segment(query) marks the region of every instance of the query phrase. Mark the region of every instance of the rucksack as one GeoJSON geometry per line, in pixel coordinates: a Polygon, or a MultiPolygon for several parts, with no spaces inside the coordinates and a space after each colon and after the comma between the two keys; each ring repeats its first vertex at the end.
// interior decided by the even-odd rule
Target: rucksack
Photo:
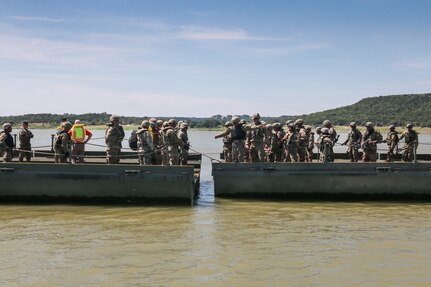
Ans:
{"type": "Polygon", "coordinates": [[[133,130],[131,133],[131,134],[128,140],[130,149],[134,151],[136,151],[138,148],[137,139],[137,135],[136,130],[133,130]]]}

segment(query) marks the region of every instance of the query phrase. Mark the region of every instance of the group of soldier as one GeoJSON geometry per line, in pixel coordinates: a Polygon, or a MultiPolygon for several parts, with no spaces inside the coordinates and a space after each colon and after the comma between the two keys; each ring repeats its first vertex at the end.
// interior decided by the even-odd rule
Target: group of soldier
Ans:
{"type": "MultiPolygon", "coordinates": [[[[0,157],[2,157],[4,162],[9,162],[13,160],[14,155],[13,151],[15,147],[14,139],[11,133],[12,131],[12,124],[8,123],[4,123],[2,127],[4,129],[0,133],[0,157]]],[[[23,121],[21,127],[20,131],[18,135],[19,139],[19,157],[18,155],[19,162],[23,162],[23,160],[30,161],[31,157],[31,139],[34,137],[32,132],[29,129],[29,124],[27,121],[23,121]]]]}
{"type": "MultiPolygon", "coordinates": [[[[286,121],[286,131],[280,123],[267,124],[260,120],[260,115],[257,113],[252,116],[252,123],[248,124],[236,116],[229,121],[225,123],[225,130],[214,138],[223,138],[223,152],[226,162],[313,162],[314,149],[317,145],[319,162],[334,162],[334,153],[333,149],[338,140],[339,136],[329,120],[325,120],[322,127],[317,127],[313,133],[311,126],[305,126],[302,119],[286,121]]],[[[140,165],[187,165],[188,152],[190,148],[187,123],[174,120],[164,121],[153,118],[143,121],[136,132],[136,146],[140,165]]],[[[398,144],[403,138],[405,141],[402,159],[406,162],[414,162],[418,141],[418,135],[411,124],[407,124],[405,131],[400,134],[395,130],[395,126],[391,125],[385,140],[370,121],[366,123],[366,130],[362,133],[358,130],[355,122],[351,122],[347,139],[340,145],[347,145],[350,162],[358,162],[360,156],[359,149],[362,149],[362,162],[377,162],[377,144],[382,142],[388,145],[386,161],[392,162],[398,150],[398,144]]],[[[76,163],[84,162],[84,147],[91,138],[91,132],[77,119],[73,125],[64,118],[58,129],[53,146],[56,163],[65,163],[69,157],[76,163]]],[[[106,154],[106,163],[111,164],[119,163],[121,157],[122,142],[126,136],[118,116],[110,116],[105,132],[106,154]]],[[[15,144],[11,133],[13,126],[9,123],[5,123],[0,134],[0,155],[5,163],[12,160],[15,144]]],[[[28,122],[24,120],[19,133],[19,162],[31,160],[31,141],[33,135],[29,128],[28,122]]]]}
{"type": "MultiPolygon", "coordinates": [[[[187,165],[188,153],[190,146],[188,135],[188,124],[185,122],[179,122],[174,119],[167,121],[163,121],[152,118],[148,120],[143,120],[136,133],[136,148],[138,152],[139,162],[142,165],[187,165]]],[[[107,149],[107,157],[106,159],[108,164],[114,164],[119,163],[122,144],[125,134],[122,126],[119,117],[114,115],[110,117],[105,133],[105,141],[107,149]]]]}
{"type": "MultiPolygon", "coordinates": [[[[313,162],[314,149],[317,145],[319,162],[334,162],[334,147],[338,140],[339,136],[330,121],[326,120],[322,123],[323,127],[317,127],[313,133],[311,126],[305,126],[302,119],[286,121],[286,130],[283,129],[283,125],[279,123],[267,124],[260,119],[259,112],[252,115],[252,123],[248,124],[237,116],[225,123],[225,130],[214,138],[223,138],[223,154],[226,162],[313,162]]],[[[394,155],[399,141],[405,139],[404,153],[402,159],[406,162],[413,162],[418,143],[418,136],[411,123],[406,125],[407,130],[399,136],[393,125],[390,126],[386,141],[379,132],[375,130],[372,122],[366,122],[366,130],[362,133],[358,130],[355,122],[350,122],[351,129],[345,142],[340,144],[349,146],[347,151],[351,162],[358,162],[360,153],[358,149],[362,148],[362,162],[377,162],[377,144],[384,142],[388,144],[387,162],[394,161],[394,155]]]]}
{"type": "MultiPolygon", "coordinates": [[[[142,121],[135,135],[139,165],[186,165],[190,146],[188,135],[188,124],[184,122],[178,122],[173,119],[166,121],[159,120],[153,118],[142,121]]],[[[85,146],[92,137],[92,133],[77,119],[73,125],[64,118],[58,128],[53,141],[54,159],[55,163],[65,163],[69,160],[76,164],[84,162],[85,154],[85,146]]],[[[111,164],[119,163],[121,158],[122,143],[125,137],[125,133],[118,116],[113,115],[110,118],[105,131],[106,155],[106,163],[111,164]]],[[[3,157],[3,162],[10,162],[13,158],[15,146],[14,140],[12,134],[12,124],[6,122],[0,132],[0,157],[3,157]]],[[[19,133],[19,161],[21,162],[25,159],[29,162],[32,156],[30,140],[33,138],[33,134],[28,128],[28,122],[23,122],[22,127],[19,133]]]]}

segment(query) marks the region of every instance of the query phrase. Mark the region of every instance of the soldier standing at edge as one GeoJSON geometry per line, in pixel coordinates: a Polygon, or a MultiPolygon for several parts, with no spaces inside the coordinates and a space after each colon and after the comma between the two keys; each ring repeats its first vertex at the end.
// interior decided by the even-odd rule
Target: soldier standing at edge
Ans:
{"type": "Polygon", "coordinates": [[[32,137],[33,139],[33,133],[28,129],[29,125],[27,121],[23,121],[22,123],[22,127],[19,133],[19,150],[20,148],[19,157],[19,162],[23,162],[24,157],[28,163],[31,161],[31,143],[30,141],[32,137]]]}
{"type": "Polygon", "coordinates": [[[401,135],[399,139],[401,141],[404,137],[405,141],[403,159],[404,162],[411,162],[415,161],[415,157],[416,151],[418,144],[418,136],[417,132],[412,129],[414,125],[410,123],[406,125],[408,131],[404,131],[401,135]]]}
{"type": "Polygon", "coordinates": [[[362,139],[362,135],[360,131],[356,128],[356,124],[355,122],[351,122],[350,124],[351,130],[348,135],[348,137],[345,142],[341,143],[342,146],[348,144],[348,152],[350,160],[350,162],[357,162],[359,157],[359,153],[358,150],[362,139]]]}
{"type": "Polygon", "coordinates": [[[6,124],[3,124],[3,131],[0,132],[0,156],[2,156],[4,162],[9,162],[12,160],[13,156],[14,143],[12,135],[10,134],[12,131],[12,124],[8,123],[4,123],[6,124]]]}
{"type": "Polygon", "coordinates": [[[374,126],[372,122],[367,122],[366,125],[367,130],[363,133],[362,140],[363,158],[363,162],[376,162],[377,160],[377,143],[379,143],[382,141],[382,137],[380,133],[379,133],[374,130],[374,126]]]}
{"type": "Polygon", "coordinates": [[[125,136],[124,130],[120,123],[118,116],[112,115],[110,118],[105,131],[105,142],[107,146],[106,153],[107,153],[106,160],[107,164],[118,164],[121,158],[119,158],[122,146],[121,142],[122,142],[125,136]]]}
{"type": "Polygon", "coordinates": [[[255,113],[252,117],[253,122],[247,129],[247,140],[246,147],[250,150],[251,160],[253,162],[266,162],[266,156],[264,148],[264,133],[265,135],[264,127],[261,122],[259,113],[255,113]]]}
{"type": "Polygon", "coordinates": [[[398,144],[399,140],[398,132],[394,130],[396,129],[395,125],[391,125],[389,128],[389,131],[386,138],[383,142],[387,143],[388,146],[388,150],[387,157],[385,161],[388,162],[393,162],[394,160],[394,151],[398,144]]]}
{"type": "Polygon", "coordinates": [[[229,120],[224,125],[225,129],[222,133],[215,136],[215,140],[222,137],[223,139],[223,155],[226,163],[227,162],[232,162],[232,140],[231,136],[232,124],[229,120]]]}

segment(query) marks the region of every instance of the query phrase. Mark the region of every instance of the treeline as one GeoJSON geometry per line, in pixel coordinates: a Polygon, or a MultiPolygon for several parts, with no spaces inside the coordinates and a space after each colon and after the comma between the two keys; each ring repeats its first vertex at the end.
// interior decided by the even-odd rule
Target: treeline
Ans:
{"type": "MultiPolygon", "coordinates": [[[[359,125],[365,125],[366,122],[371,121],[380,126],[390,125],[403,126],[408,123],[412,123],[416,126],[427,127],[431,127],[431,94],[411,94],[407,95],[382,96],[366,98],[352,105],[337,108],[305,115],[284,116],[276,117],[265,117],[265,115],[261,114],[263,120],[270,123],[277,122],[284,123],[290,119],[302,118],[307,125],[318,126],[325,120],[328,119],[335,125],[347,126],[350,122],[354,121],[359,125]]],[[[106,123],[111,115],[106,113],[68,114],[55,114],[46,113],[42,114],[30,114],[15,116],[0,116],[0,123],[9,122],[18,124],[25,120],[33,123],[37,123],[49,126],[54,126],[59,124],[61,119],[65,117],[72,122],[76,119],[80,119],[81,121],[90,125],[102,125],[106,123]]],[[[215,115],[208,118],[186,117],[174,117],[178,120],[187,121],[192,128],[209,128],[207,129],[222,127],[226,121],[230,121],[233,115],[215,115]]],[[[147,116],[121,116],[122,123],[126,125],[139,125],[144,118],[150,118],[147,116]]],[[[252,121],[250,115],[239,115],[248,122],[252,121]]],[[[158,119],[167,120],[172,117],[158,117],[158,119]]]]}

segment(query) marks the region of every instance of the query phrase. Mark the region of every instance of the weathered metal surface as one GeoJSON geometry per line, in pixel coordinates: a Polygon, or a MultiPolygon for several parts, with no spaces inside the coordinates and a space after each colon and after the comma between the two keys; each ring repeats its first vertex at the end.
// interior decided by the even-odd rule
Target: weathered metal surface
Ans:
{"type": "Polygon", "coordinates": [[[55,198],[60,200],[75,199],[80,201],[95,200],[114,202],[148,202],[161,201],[168,202],[173,201],[178,202],[193,203],[199,192],[200,161],[195,162],[188,166],[142,166],[134,164],[126,164],[110,165],[93,163],[89,164],[57,164],[39,161],[30,163],[21,163],[13,162],[0,164],[0,201],[11,200],[19,201],[32,198],[38,201],[55,198]]]}
{"type": "Polygon", "coordinates": [[[352,195],[354,197],[381,196],[389,198],[402,197],[431,197],[431,163],[325,163],[242,163],[238,164],[232,163],[212,163],[212,172],[214,182],[215,196],[268,196],[273,195],[277,196],[324,197],[328,197],[352,195]]]}

